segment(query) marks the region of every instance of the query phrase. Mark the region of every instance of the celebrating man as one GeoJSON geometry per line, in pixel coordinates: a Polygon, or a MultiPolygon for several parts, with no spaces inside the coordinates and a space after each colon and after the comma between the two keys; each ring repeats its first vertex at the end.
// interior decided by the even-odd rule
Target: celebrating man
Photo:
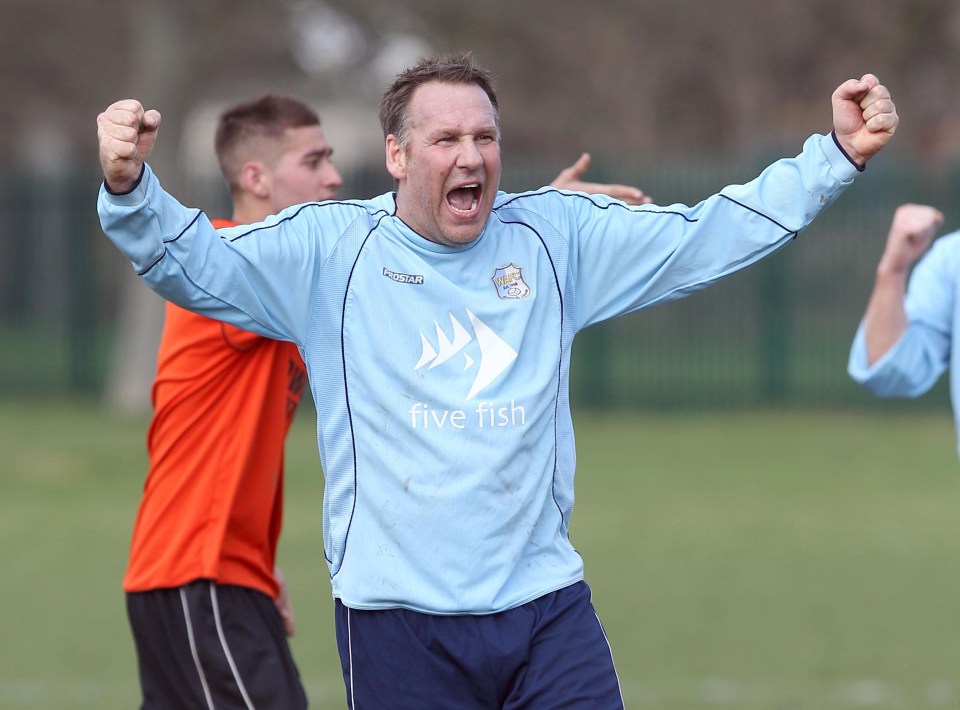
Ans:
{"type": "Polygon", "coordinates": [[[623,703],[609,648],[591,604],[581,559],[569,539],[575,457],[568,393],[571,348],[576,332],[591,324],[685,295],[759,260],[791,240],[846,188],[895,131],[899,119],[888,92],[872,74],[842,83],[833,94],[833,133],[808,138],[799,157],[778,161],[746,185],[729,187],[693,207],[630,206],[617,200],[546,188],[522,194],[500,193],[500,111],[490,76],[467,55],[426,59],[399,75],[380,101],[387,166],[397,190],[372,199],[299,205],[255,225],[215,231],[205,216],[167,195],[146,163],[161,118],[131,99],[114,104],[98,118],[104,184],[99,203],[102,226],[152,289],[175,303],[269,337],[294,341],[303,352],[318,410],[318,443],[325,476],[324,548],[336,601],[337,635],[350,707],[619,708],[623,703]]]}

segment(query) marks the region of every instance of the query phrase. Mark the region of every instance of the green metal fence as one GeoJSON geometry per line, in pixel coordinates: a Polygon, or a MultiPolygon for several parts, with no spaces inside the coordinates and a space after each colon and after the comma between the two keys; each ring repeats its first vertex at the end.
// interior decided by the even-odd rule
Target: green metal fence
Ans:
{"type": "MultiPolygon", "coordinates": [[[[842,406],[892,406],[872,399],[848,379],[845,366],[849,344],[869,294],[874,270],[895,205],[908,201],[934,203],[947,213],[947,229],[960,227],[960,211],[953,206],[960,191],[960,170],[938,170],[877,160],[845,195],[791,244],[763,262],[690,297],[589,328],[577,337],[572,368],[572,396],[580,406],[643,409],[734,408],[763,405],[842,406]]],[[[0,175],[0,390],[0,396],[96,395],[106,379],[123,270],[131,268],[100,233],[94,208],[99,176],[90,172],[39,178],[15,174],[0,175]]],[[[751,179],[767,161],[736,165],[647,165],[640,171],[594,163],[590,179],[640,184],[662,204],[696,202],[727,184],[751,179]]],[[[520,160],[520,170],[507,168],[503,188],[513,191],[545,183],[555,174],[549,166],[520,160]]],[[[348,176],[342,194],[369,196],[390,187],[378,165],[348,176]]],[[[941,382],[933,394],[907,406],[946,407],[946,387],[941,382]]]]}

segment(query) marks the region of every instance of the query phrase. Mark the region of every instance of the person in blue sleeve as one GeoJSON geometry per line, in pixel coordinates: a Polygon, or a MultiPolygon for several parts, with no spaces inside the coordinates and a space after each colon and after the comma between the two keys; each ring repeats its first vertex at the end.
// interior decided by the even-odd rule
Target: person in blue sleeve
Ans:
{"type": "Polygon", "coordinates": [[[98,202],[101,226],[149,286],[174,303],[264,335],[298,343],[316,402],[318,447],[325,477],[323,546],[335,600],[336,630],[349,708],[623,708],[623,702],[611,652],[584,581],[582,561],[568,535],[574,500],[575,447],[568,393],[571,348],[577,331],[598,322],[686,295],[748,266],[789,242],[842,193],[895,132],[899,120],[889,92],[872,74],[843,82],[832,94],[833,132],[809,137],[798,157],[777,161],[745,185],[730,186],[694,206],[629,205],[617,199],[549,188],[514,194],[500,192],[500,113],[491,75],[466,54],[424,59],[398,76],[380,101],[386,165],[396,190],[368,200],[327,201],[294,206],[258,224],[215,231],[206,216],[166,194],[146,161],[157,137],[160,115],[132,99],[114,103],[97,118],[104,179],[98,202]]]}
{"type": "Polygon", "coordinates": [[[960,446],[960,348],[955,340],[960,331],[960,310],[956,305],[960,296],[960,231],[933,239],[945,219],[941,211],[929,205],[903,204],[896,209],[882,255],[877,265],[874,286],[864,315],[853,340],[848,363],[848,371],[851,377],[874,394],[883,397],[917,397],[927,392],[946,370],[950,369],[950,386],[960,446]]]}

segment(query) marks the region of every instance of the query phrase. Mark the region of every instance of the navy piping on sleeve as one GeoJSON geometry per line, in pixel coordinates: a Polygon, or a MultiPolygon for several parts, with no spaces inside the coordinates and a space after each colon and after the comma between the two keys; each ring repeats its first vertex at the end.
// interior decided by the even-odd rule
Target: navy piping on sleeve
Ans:
{"type": "Polygon", "coordinates": [[[140,173],[136,181],[129,190],[121,192],[116,192],[110,189],[105,180],[103,181],[103,185],[106,192],[112,195],[120,196],[129,194],[135,190],[140,184],[145,172],[145,164],[142,164],[140,173]]]}
{"type": "MultiPolygon", "coordinates": [[[[198,210],[191,222],[178,234],[173,238],[164,242],[164,244],[177,241],[181,237],[196,223],[203,211],[198,210]]],[[[164,247],[164,251],[157,257],[157,259],[141,271],[137,272],[137,275],[142,277],[150,271],[155,266],[167,255],[168,251],[166,247],[164,247]]]]}
{"type": "MultiPolygon", "coordinates": [[[[574,193],[568,196],[586,200],[600,209],[624,209],[634,212],[655,215],[661,215],[679,217],[690,223],[700,222],[698,217],[691,217],[678,211],[667,209],[661,209],[654,205],[644,205],[642,209],[616,201],[603,204],[598,202],[587,195],[578,194],[574,193]]],[[[768,215],[722,193],[717,193],[717,197],[727,200],[746,210],[754,213],[772,223],[789,234],[797,235],[797,230],[790,229],[768,215]]],[[[524,194],[519,194],[494,208],[493,212],[510,205],[513,201],[528,196],[524,194]]],[[[550,187],[534,194],[542,194],[549,191],[560,192],[558,189],[550,187]]]]}
{"type": "Polygon", "coordinates": [[[841,152],[854,166],[859,172],[863,172],[866,166],[858,164],[847,152],[840,143],[836,135],[835,130],[832,130],[830,134],[833,140],[837,147],[841,152]]]}
{"type": "MultiPolygon", "coordinates": [[[[288,215],[274,223],[267,225],[262,225],[244,232],[238,234],[227,240],[233,242],[252,235],[260,231],[273,229],[283,223],[291,220],[305,210],[315,208],[320,208],[332,205],[348,205],[357,207],[361,210],[365,209],[363,205],[354,200],[332,200],[328,201],[303,203],[295,212],[288,215]]],[[[384,209],[379,209],[373,212],[367,213],[373,215],[382,214],[387,215],[384,209]]]]}
{"type": "Polygon", "coordinates": [[[655,205],[647,205],[639,206],[629,205],[617,200],[605,203],[597,201],[588,194],[572,193],[548,186],[533,192],[515,194],[497,206],[494,210],[507,207],[514,201],[534,195],[546,194],[548,192],[562,193],[569,197],[585,200],[602,210],[615,209],[624,209],[635,212],[641,212],[655,214],[667,214],[680,217],[689,222],[699,221],[674,210],[662,209],[655,205]]]}
{"type": "MultiPolygon", "coordinates": [[[[718,196],[735,204],[747,211],[752,212],[764,219],[775,225],[786,233],[791,234],[795,237],[798,233],[797,230],[792,230],[766,214],[726,195],[720,193],[718,196]]],[[[694,222],[698,220],[690,220],[694,222]]]]}
{"type": "Polygon", "coordinates": [[[143,270],[137,272],[137,276],[142,277],[145,275],[161,261],[165,257],[168,249],[164,248],[163,252],[159,255],[155,261],[150,264],[143,270]]]}

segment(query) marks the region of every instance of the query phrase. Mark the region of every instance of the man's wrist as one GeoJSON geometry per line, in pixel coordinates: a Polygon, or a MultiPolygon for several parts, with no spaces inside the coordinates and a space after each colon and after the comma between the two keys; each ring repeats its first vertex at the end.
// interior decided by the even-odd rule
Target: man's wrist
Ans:
{"type": "Polygon", "coordinates": [[[876,271],[876,281],[892,285],[901,285],[905,283],[910,265],[898,260],[883,257],[879,262],[876,271]]]}
{"type": "Polygon", "coordinates": [[[109,194],[117,196],[127,195],[134,191],[140,184],[143,178],[145,171],[145,164],[142,164],[139,174],[135,181],[128,186],[112,186],[106,178],[104,178],[104,188],[109,194]]]}
{"type": "Polygon", "coordinates": [[[859,172],[864,172],[866,165],[866,159],[861,163],[853,157],[847,149],[843,146],[836,133],[835,129],[831,131],[831,136],[837,147],[841,152],[859,172]]]}

